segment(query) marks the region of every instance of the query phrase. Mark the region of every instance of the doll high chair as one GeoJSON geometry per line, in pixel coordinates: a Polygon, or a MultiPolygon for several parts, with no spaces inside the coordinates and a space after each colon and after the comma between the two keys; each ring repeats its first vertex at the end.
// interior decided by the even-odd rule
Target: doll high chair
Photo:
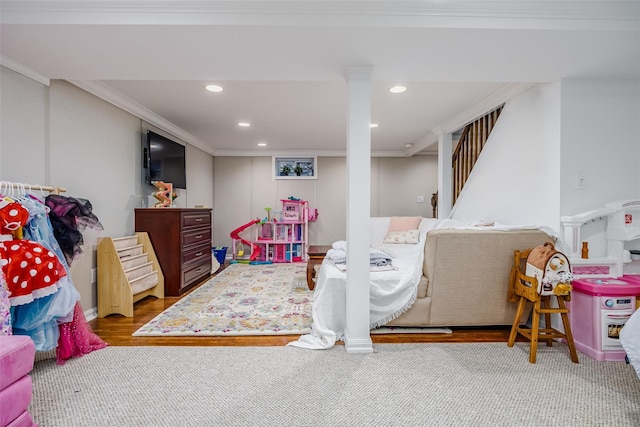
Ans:
{"type": "Polygon", "coordinates": [[[572,362],[579,363],[577,354],[572,335],[565,302],[570,300],[570,295],[572,288],[570,284],[571,278],[569,262],[565,255],[555,250],[553,243],[548,242],[531,250],[519,251],[514,251],[514,264],[512,268],[507,301],[515,302],[519,296],[519,303],[508,341],[508,346],[512,347],[518,334],[522,335],[530,341],[529,363],[536,363],[537,344],[540,339],[546,342],[550,348],[553,344],[553,339],[559,338],[565,340],[568,345],[572,362]],[[532,315],[532,328],[520,327],[519,322],[528,301],[534,304],[532,315]],[[551,320],[551,314],[560,314],[565,333],[552,327],[551,320]],[[540,314],[544,314],[545,328],[540,328],[540,314]],[[552,307],[551,300],[554,296],[557,300],[558,307],[552,307]],[[522,266],[526,263],[525,273],[522,272],[522,266]]]}

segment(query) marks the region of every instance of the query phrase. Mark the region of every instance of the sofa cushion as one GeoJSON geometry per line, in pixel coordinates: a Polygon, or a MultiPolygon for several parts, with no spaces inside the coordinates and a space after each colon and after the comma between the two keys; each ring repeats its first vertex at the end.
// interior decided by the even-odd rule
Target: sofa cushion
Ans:
{"type": "Polygon", "coordinates": [[[16,335],[10,336],[0,336],[0,390],[4,389],[9,385],[30,372],[33,368],[35,353],[35,346],[31,338],[27,336],[16,335]]]}
{"type": "Polygon", "coordinates": [[[429,280],[426,276],[422,275],[420,279],[417,290],[417,298],[425,298],[427,295],[429,280]]]}
{"type": "Polygon", "coordinates": [[[28,411],[25,411],[21,414],[9,424],[8,423],[7,427],[38,427],[38,424],[35,423],[31,415],[28,411]]]}
{"type": "Polygon", "coordinates": [[[24,412],[27,410],[32,398],[32,381],[30,375],[24,375],[19,379],[0,391],[0,426],[6,426],[20,416],[24,412]]]}

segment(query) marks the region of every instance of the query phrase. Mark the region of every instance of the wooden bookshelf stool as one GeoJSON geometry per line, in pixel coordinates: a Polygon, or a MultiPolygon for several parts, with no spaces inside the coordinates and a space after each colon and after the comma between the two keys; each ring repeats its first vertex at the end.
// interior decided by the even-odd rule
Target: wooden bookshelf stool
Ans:
{"type": "Polygon", "coordinates": [[[519,301],[517,310],[508,341],[509,348],[513,346],[518,333],[527,338],[530,342],[529,363],[536,363],[537,344],[539,340],[545,341],[550,348],[553,344],[553,339],[558,338],[564,339],[569,347],[572,362],[579,363],[568,318],[568,311],[565,302],[570,300],[570,291],[557,295],[539,295],[538,290],[538,281],[537,277],[527,276],[521,272],[531,250],[520,251],[516,250],[514,254],[514,265],[512,269],[507,300],[513,302],[519,301]],[[520,327],[519,322],[528,301],[534,303],[532,314],[532,325],[531,329],[520,327]],[[551,315],[555,313],[560,314],[565,332],[563,333],[551,326],[551,315]],[[545,328],[540,328],[540,314],[544,314],[545,328]],[[557,298],[557,308],[552,307],[551,302],[553,297],[557,298]]]}

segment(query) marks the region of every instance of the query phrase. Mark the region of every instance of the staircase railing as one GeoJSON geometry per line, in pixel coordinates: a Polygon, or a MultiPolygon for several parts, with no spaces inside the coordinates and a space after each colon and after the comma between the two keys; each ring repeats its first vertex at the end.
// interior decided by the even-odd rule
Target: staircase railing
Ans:
{"type": "Polygon", "coordinates": [[[452,201],[453,206],[463,188],[481,152],[485,145],[492,130],[495,125],[503,107],[503,105],[479,118],[465,127],[452,156],[452,180],[453,184],[452,201]]]}

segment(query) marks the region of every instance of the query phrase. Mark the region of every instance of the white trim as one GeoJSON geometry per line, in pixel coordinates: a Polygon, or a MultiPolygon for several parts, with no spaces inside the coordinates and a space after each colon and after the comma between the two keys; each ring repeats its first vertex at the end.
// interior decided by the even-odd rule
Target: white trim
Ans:
{"type": "Polygon", "coordinates": [[[442,125],[431,130],[435,136],[441,133],[453,133],[457,130],[468,124],[504,103],[512,99],[516,96],[538,85],[538,83],[506,83],[484,98],[478,103],[442,125]]]}
{"type": "Polygon", "coordinates": [[[349,339],[346,333],[345,334],[344,341],[344,345],[347,352],[352,354],[357,353],[373,353],[373,349],[372,340],[364,338],[365,339],[349,339]]]}
{"type": "Polygon", "coordinates": [[[50,86],[50,79],[44,76],[17,62],[12,59],[0,54],[0,65],[1,65],[14,71],[33,80],[46,86],[50,86]]]}
{"type": "MultiPolygon", "coordinates": [[[[346,151],[332,150],[310,150],[301,155],[300,150],[245,150],[214,150],[212,154],[217,157],[274,157],[272,156],[281,157],[346,157],[346,151]]],[[[407,157],[407,154],[401,150],[391,150],[389,151],[376,151],[371,153],[371,157],[407,157]]],[[[426,154],[438,154],[436,152],[426,154]]]]}
{"type": "Polygon", "coordinates": [[[88,24],[149,25],[154,24],[177,25],[268,25],[291,26],[349,26],[439,28],[504,28],[558,30],[622,30],[637,31],[640,21],[640,4],[635,1],[578,0],[566,1],[539,1],[531,0],[509,1],[462,0],[456,1],[402,1],[398,0],[376,1],[331,1],[323,0],[289,1],[276,0],[194,1],[167,0],[160,2],[140,0],[118,1],[96,0],[70,1],[58,0],[2,0],[0,18],[3,24],[88,24]]]}
{"type": "Polygon", "coordinates": [[[97,307],[94,307],[84,311],[84,315],[86,320],[89,321],[96,319],[98,316],[98,314],[97,307]]]}
{"type": "Polygon", "coordinates": [[[194,146],[209,154],[214,155],[212,148],[198,138],[190,134],[177,126],[151,111],[121,94],[102,82],[92,81],[69,80],[70,83],[132,114],[165,131],[189,144],[194,146]]]}

